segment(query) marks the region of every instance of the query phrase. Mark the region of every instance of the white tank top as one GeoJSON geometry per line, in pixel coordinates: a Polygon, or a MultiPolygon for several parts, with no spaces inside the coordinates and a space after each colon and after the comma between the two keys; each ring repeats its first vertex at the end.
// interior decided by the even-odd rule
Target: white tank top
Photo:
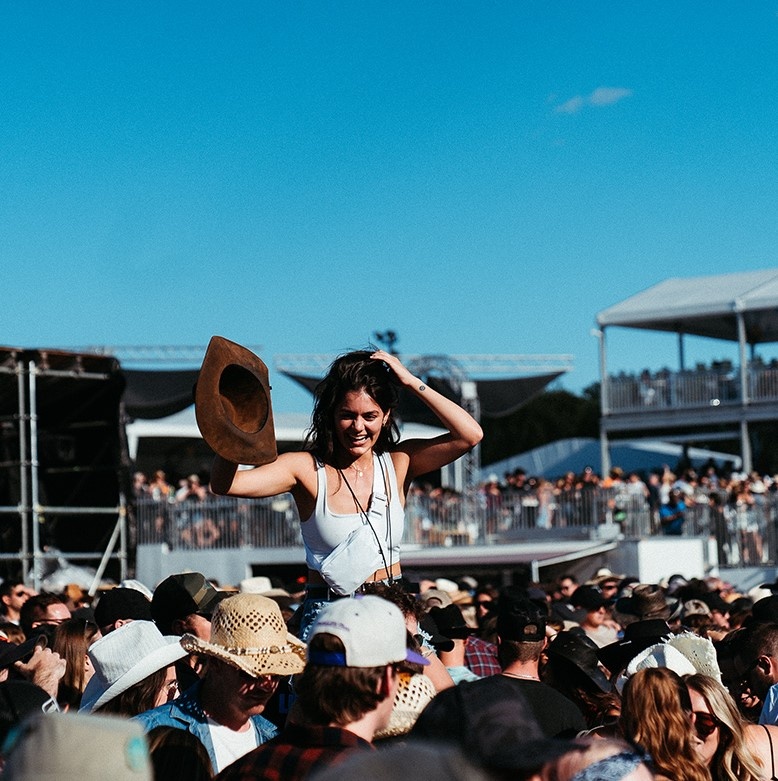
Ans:
{"type": "MultiPolygon", "coordinates": [[[[310,518],[300,525],[306,552],[306,566],[315,571],[320,571],[322,560],[354,530],[364,523],[364,518],[360,513],[340,514],[331,512],[327,503],[327,480],[325,467],[317,460],[317,494],[315,508],[310,518]]],[[[401,504],[396,475],[391,457],[387,454],[378,455],[373,454],[373,488],[371,497],[377,493],[388,494],[388,518],[383,518],[383,525],[374,523],[376,536],[380,542],[383,555],[388,566],[400,560],[400,543],[404,527],[404,510],[401,504]]],[[[364,508],[369,514],[370,506],[364,508]]]]}

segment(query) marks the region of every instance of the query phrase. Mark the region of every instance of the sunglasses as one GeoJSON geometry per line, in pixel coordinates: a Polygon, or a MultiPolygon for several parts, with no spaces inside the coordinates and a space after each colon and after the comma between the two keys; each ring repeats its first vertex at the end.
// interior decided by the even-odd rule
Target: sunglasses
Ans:
{"type": "Polygon", "coordinates": [[[720,722],[712,714],[704,712],[694,711],[694,726],[699,738],[703,740],[707,739],[718,727],[720,722]]]}

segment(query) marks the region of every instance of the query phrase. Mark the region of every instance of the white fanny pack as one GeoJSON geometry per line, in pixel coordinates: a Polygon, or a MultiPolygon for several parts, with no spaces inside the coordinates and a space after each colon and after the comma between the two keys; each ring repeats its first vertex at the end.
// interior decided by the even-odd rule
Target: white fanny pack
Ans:
{"type": "Polygon", "coordinates": [[[363,516],[362,524],[355,529],[322,560],[319,572],[333,593],[343,596],[352,594],[365,582],[366,578],[381,568],[384,563],[376,529],[383,529],[387,522],[387,498],[385,494],[374,493],[369,512],[363,516]]]}

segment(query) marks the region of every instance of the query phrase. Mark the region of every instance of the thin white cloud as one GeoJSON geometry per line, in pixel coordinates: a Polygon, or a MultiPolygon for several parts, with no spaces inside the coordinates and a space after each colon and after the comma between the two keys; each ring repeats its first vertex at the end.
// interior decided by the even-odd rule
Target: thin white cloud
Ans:
{"type": "Polygon", "coordinates": [[[614,87],[597,87],[589,97],[589,103],[594,106],[601,106],[614,104],[625,98],[632,96],[632,89],[614,87]]]}
{"type": "Polygon", "coordinates": [[[633,93],[631,89],[619,87],[598,87],[590,94],[586,96],[577,95],[569,99],[555,108],[555,113],[560,113],[573,114],[578,112],[587,106],[594,107],[598,107],[612,105],[626,98],[630,97],[633,93]]]}
{"type": "Polygon", "coordinates": [[[585,100],[582,96],[575,96],[564,103],[556,107],[556,113],[566,113],[570,114],[579,112],[584,104],[585,100]]]}

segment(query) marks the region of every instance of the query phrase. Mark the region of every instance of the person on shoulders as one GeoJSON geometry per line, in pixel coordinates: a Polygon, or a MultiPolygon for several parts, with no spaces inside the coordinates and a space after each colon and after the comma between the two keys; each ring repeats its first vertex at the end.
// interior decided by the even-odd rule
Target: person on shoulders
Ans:
{"type": "MultiPolygon", "coordinates": [[[[304,639],[318,611],[329,600],[358,592],[366,582],[393,582],[401,578],[400,541],[403,534],[405,498],[413,479],[454,461],[482,441],[482,428],[464,409],[415,377],[395,355],[380,350],[351,352],[336,359],[316,389],[312,425],[305,442],[305,452],[283,453],[272,461],[248,470],[238,470],[238,465],[217,454],[211,474],[211,490],[217,494],[261,498],[291,492],[301,520],[308,575],[299,636],[304,639]],[[428,406],[448,432],[432,439],[413,439],[400,442],[396,416],[399,387],[428,406]]],[[[242,360],[239,345],[230,346],[233,364],[242,360]]],[[[244,360],[257,359],[244,349],[244,360]]],[[[202,376],[210,357],[206,354],[202,376]]]]}

